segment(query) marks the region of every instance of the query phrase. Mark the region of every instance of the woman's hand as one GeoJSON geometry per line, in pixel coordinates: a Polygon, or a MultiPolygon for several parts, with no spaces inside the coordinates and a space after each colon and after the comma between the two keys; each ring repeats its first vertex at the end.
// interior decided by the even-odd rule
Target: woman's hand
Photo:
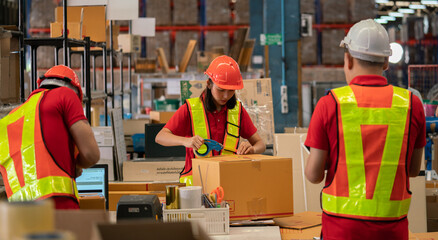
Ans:
{"type": "Polygon", "coordinates": [[[204,142],[204,139],[198,135],[188,138],[187,137],[184,143],[184,146],[187,148],[193,148],[194,150],[198,150],[204,142]]]}
{"type": "Polygon", "coordinates": [[[239,155],[252,154],[254,153],[254,149],[252,145],[247,141],[242,141],[239,145],[239,146],[236,153],[239,155]]]}

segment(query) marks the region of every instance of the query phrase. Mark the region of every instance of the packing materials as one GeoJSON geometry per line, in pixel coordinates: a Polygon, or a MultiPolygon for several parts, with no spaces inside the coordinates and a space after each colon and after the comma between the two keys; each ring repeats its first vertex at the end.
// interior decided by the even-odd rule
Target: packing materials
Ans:
{"type": "Polygon", "coordinates": [[[307,129],[297,128],[296,131],[305,133],[295,133],[275,134],[275,143],[274,147],[275,153],[274,155],[280,157],[287,157],[292,158],[293,179],[294,213],[299,213],[307,211],[312,211],[316,212],[321,211],[320,202],[320,192],[324,186],[324,181],[318,184],[311,184],[306,178],[304,174],[304,170],[309,152],[304,144],[307,134],[307,129]]]}
{"type": "Polygon", "coordinates": [[[19,202],[12,204],[5,202],[0,202],[0,239],[15,239],[24,235],[32,233],[50,232],[54,230],[54,202],[51,200],[42,200],[44,201],[24,202],[19,202]]]}
{"type": "MultiPolygon", "coordinates": [[[[249,79],[243,80],[244,88],[236,91],[236,96],[242,103],[252,120],[257,129],[259,134],[266,144],[274,144],[274,134],[275,130],[274,125],[274,117],[272,97],[271,82],[271,78],[266,78],[264,79],[249,79]]],[[[184,103],[186,99],[200,96],[207,84],[205,80],[193,80],[189,81],[181,81],[181,103],[184,103]]]]}
{"type": "Polygon", "coordinates": [[[183,187],[179,188],[180,206],[181,209],[198,208],[202,207],[201,206],[201,186],[186,186],[188,187],[183,187]]]}
{"type": "Polygon", "coordinates": [[[179,181],[179,175],[182,170],[184,166],[184,161],[129,161],[125,161],[123,164],[123,171],[124,181],[179,181]]]}
{"type": "Polygon", "coordinates": [[[224,200],[230,204],[230,220],[259,219],[285,216],[289,216],[293,214],[292,164],[292,160],[290,158],[261,155],[256,154],[254,155],[241,155],[219,156],[208,158],[198,158],[192,159],[193,181],[193,185],[201,187],[204,182],[204,193],[210,193],[219,186],[222,186],[224,193],[224,200]],[[200,170],[202,173],[203,181],[201,181],[200,174],[200,170]]]}

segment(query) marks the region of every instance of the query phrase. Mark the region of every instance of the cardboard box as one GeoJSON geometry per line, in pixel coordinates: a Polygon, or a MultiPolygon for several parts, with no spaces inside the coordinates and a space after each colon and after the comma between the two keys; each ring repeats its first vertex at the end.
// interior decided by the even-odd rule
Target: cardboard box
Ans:
{"type": "Polygon", "coordinates": [[[409,230],[415,233],[427,232],[426,211],[426,201],[425,180],[425,176],[419,176],[414,178],[410,178],[410,190],[412,193],[410,208],[408,214],[409,230]]]}
{"type": "Polygon", "coordinates": [[[438,232],[427,232],[425,233],[414,233],[410,234],[409,239],[410,240],[438,240],[438,232]]]}
{"type": "Polygon", "coordinates": [[[109,211],[116,211],[117,209],[117,205],[120,199],[123,195],[157,195],[161,203],[165,203],[166,193],[165,191],[109,191],[109,211]]]}
{"type": "Polygon", "coordinates": [[[123,120],[123,125],[124,135],[132,135],[138,133],[144,133],[145,131],[145,125],[151,122],[150,121],[149,119],[126,119],[128,120],[123,120]]]}
{"type": "Polygon", "coordinates": [[[169,111],[171,112],[163,111],[150,111],[150,118],[153,124],[154,123],[167,123],[173,115],[176,112],[174,111],[169,111]]]}
{"type": "Polygon", "coordinates": [[[224,190],[224,200],[230,204],[230,220],[254,219],[258,219],[289,216],[293,214],[292,162],[291,158],[277,157],[256,154],[258,155],[242,155],[220,156],[208,158],[196,158],[192,160],[193,180],[194,186],[202,186],[201,182],[199,168],[202,173],[205,192],[211,192],[219,186],[222,186],[224,190]]]}
{"type": "Polygon", "coordinates": [[[11,38],[10,34],[4,34],[0,35],[0,57],[9,57],[10,53],[10,44],[11,38]]]}
{"type": "MultiPolygon", "coordinates": [[[[67,32],[68,38],[77,39],[83,39],[87,34],[85,31],[85,27],[81,29],[81,25],[80,22],[71,22],[67,23],[67,32]]],[[[54,38],[57,37],[62,37],[63,35],[63,23],[61,22],[52,22],[54,23],[50,23],[50,37],[54,38]]]]}
{"type": "MultiPolygon", "coordinates": [[[[78,23],[81,22],[81,12],[83,8],[83,17],[82,26],[87,29],[87,34],[90,38],[91,41],[100,42],[106,42],[106,10],[105,6],[70,6],[72,7],[67,7],[67,11],[68,23],[74,22],[78,23]]],[[[55,16],[56,22],[63,23],[63,7],[57,7],[55,10],[55,16]]]]}
{"type": "Polygon", "coordinates": [[[109,216],[108,212],[100,210],[74,210],[76,211],[68,210],[55,210],[55,226],[56,230],[67,231],[72,232],[78,240],[90,240],[92,236],[93,226],[97,223],[109,223],[109,216]]]}
{"type": "Polygon", "coordinates": [[[97,194],[81,194],[79,197],[79,201],[80,209],[100,209],[105,210],[105,198],[103,195],[97,194]]]}
{"type": "MultiPolygon", "coordinates": [[[[274,117],[272,97],[271,82],[271,78],[266,78],[264,79],[248,79],[243,81],[244,85],[244,88],[236,91],[236,96],[242,103],[244,107],[250,116],[254,124],[258,128],[258,133],[265,142],[267,144],[274,144],[274,134],[275,130],[274,123],[274,117]]],[[[187,98],[199,97],[206,86],[206,80],[193,80],[191,81],[181,81],[181,103],[184,103],[187,98]]]]}
{"type": "Polygon", "coordinates": [[[111,126],[108,127],[104,126],[100,127],[101,126],[97,127],[92,127],[93,132],[97,143],[99,147],[111,146],[115,146],[114,145],[113,131],[111,126]]]}
{"type": "Polygon", "coordinates": [[[8,102],[10,94],[9,93],[9,84],[10,86],[9,80],[10,82],[9,75],[10,75],[9,72],[10,69],[9,64],[9,57],[0,57],[0,101],[6,103],[8,102]]]}
{"type": "Polygon", "coordinates": [[[154,161],[124,161],[123,164],[123,171],[124,181],[179,181],[179,175],[183,168],[185,163],[184,161],[160,161],[162,162],[154,161]]]}
{"type": "Polygon", "coordinates": [[[307,239],[312,240],[316,237],[320,237],[321,227],[321,220],[322,212],[301,212],[303,213],[294,214],[294,216],[282,218],[274,218],[275,223],[281,227],[280,230],[282,238],[283,239],[293,240],[298,239],[302,240],[303,239],[307,239]]]}
{"type": "Polygon", "coordinates": [[[180,187],[186,186],[185,185],[185,183],[180,183],[176,181],[174,182],[110,182],[109,185],[109,191],[166,191],[166,186],[169,185],[176,185],[180,187]]]}
{"type": "Polygon", "coordinates": [[[118,48],[123,50],[124,53],[140,53],[141,49],[141,38],[139,35],[125,34],[119,34],[118,37],[118,48]]]}
{"type": "MultiPolygon", "coordinates": [[[[307,133],[287,133],[283,134],[275,134],[274,155],[280,157],[287,157],[292,158],[293,179],[294,213],[299,213],[307,211],[321,211],[320,202],[320,192],[324,186],[325,180],[318,184],[313,184],[307,180],[304,174],[305,165],[306,165],[309,152],[304,145],[307,133]]],[[[304,131],[304,129],[299,128],[293,130],[304,131]]]]}
{"type": "Polygon", "coordinates": [[[306,229],[296,229],[280,228],[281,237],[282,239],[293,240],[310,240],[319,239],[321,232],[321,226],[316,226],[318,227],[314,227],[306,229]]]}

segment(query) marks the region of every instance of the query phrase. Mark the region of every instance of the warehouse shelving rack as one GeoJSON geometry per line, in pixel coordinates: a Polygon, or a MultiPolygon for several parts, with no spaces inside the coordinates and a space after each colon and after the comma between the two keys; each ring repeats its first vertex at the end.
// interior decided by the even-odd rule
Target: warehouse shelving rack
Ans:
{"type": "MultiPolygon", "coordinates": [[[[20,37],[20,94],[21,103],[25,101],[24,82],[24,70],[25,66],[24,59],[24,45],[30,46],[31,56],[31,89],[33,90],[37,88],[36,82],[37,78],[37,51],[39,46],[51,46],[55,47],[55,64],[58,64],[58,51],[63,48],[64,64],[71,67],[70,59],[72,54],[81,54],[81,64],[82,84],[85,88],[84,100],[85,106],[85,114],[89,121],[91,121],[91,101],[94,99],[103,99],[105,103],[104,105],[105,125],[108,126],[108,96],[111,100],[113,108],[115,105],[115,97],[121,96],[121,105],[123,113],[123,95],[128,93],[129,97],[130,112],[132,112],[132,94],[130,89],[125,90],[123,89],[124,85],[123,72],[123,55],[128,56],[128,65],[129,71],[128,78],[130,88],[132,87],[131,60],[131,55],[128,53],[122,53],[120,72],[121,90],[117,92],[114,88],[114,66],[113,68],[114,51],[112,35],[112,20],[110,27],[110,47],[108,50],[105,42],[96,42],[90,41],[89,37],[85,37],[84,40],[69,39],[64,32],[63,37],[55,38],[24,38],[25,28],[24,26],[25,20],[24,0],[19,0],[19,30],[16,34],[20,37]],[[97,90],[96,75],[96,57],[103,56],[103,68],[104,90],[97,90]],[[112,82],[112,87],[111,92],[108,92],[107,83],[108,83],[107,70],[107,56],[110,56],[110,78],[112,82]],[[93,65],[93,90],[91,84],[91,72],[90,74],[91,64],[90,60],[91,56],[93,65]],[[83,47],[84,51],[72,51],[70,47],[83,47]],[[103,50],[91,50],[91,47],[98,47],[103,50]]],[[[67,8],[63,8],[63,28],[67,30],[67,8]]],[[[47,28],[29,29],[32,33],[38,32],[49,33],[51,30],[47,28]]],[[[67,6],[67,0],[63,0],[63,6],[67,6]]]]}

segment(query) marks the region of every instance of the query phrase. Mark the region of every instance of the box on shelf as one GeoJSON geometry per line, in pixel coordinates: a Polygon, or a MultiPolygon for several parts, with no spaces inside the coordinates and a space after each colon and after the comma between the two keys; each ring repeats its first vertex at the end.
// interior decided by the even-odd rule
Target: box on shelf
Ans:
{"type": "Polygon", "coordinates": [[[170,25],[172,24],[171,19],[171,5],[170,0],[148,0],[146,7],[146,17],[151,18],[155,18],[156,20],[156,24],[157,26],[170,25]]]}
{"type": "MultiPolygon", "coordinates": [[[[71,6],[67,7],[67,11],[68,23],[74,22],[78,23],[81,22],[81,13],[83,9],[83,14],[82,25],[87,31],[87,35],[89,35],[91,41],[100,42],[106,42],[106,6],[71,6]]],[[[57,7],[55,10],[55,16],[56,22],[61,23],[63,22],[63,7],[57,7]]]]}
{"type": "Polygon", "coordinates": [[[220,156],[208,158],[198,158],[192,159],[193,183],[196,186],[202,186],[199,169],[202,173],[205,192],[211,192],[219,186],[222,186],[224,190],[224,200],[230,204],[230,220],[258,219],[289,216],[293,214],[293,196],[292,173],[292,160],[288,158],[263,155],[232,155],[228,156],[220,156]]]}
{"type": "Polygon", "coordinates": [[[138,73],[152,73],[156,71],[156,59],[154,58],[147,58],[149,59],[143,58],[137,58],[135,61],[135,72],[138,73]]]}
{"type": "Polygon", "coordinates": [[[231,10],[229,4],[229,0],[206,0],[206,8],[207,24],[210,25],[227,25],[231,23],[231,10]]]}
{"type": "MultiPolygon", "coordinates": [[[[67,25],[67,30],[68,38],[77,39],[83,39],[87,34],[85,28],[86,27],[81,26],[81,22],[68,22],[67,25]]],[[[50,23],[50,37],[54,38],[63,36],[63,23],[61,22],[52,22],[54,23],[50,23]]]]}
{"type": "Polygon", "coordinates": [[[344,29],[324,29],[322,32],[322,62],[323,64],[332,65],[342,65],[344,62],[344,51],[339,46],[339,42],[345,37],[345,33],[344,29]]]}
{"type": "Polygon", "coordinates": [[[173,0],[173,24],[176,25],[198,25],[198,1],[196,0],[173,0]]]}
{"type": "Polygon", "coordinates": [[[97,194],[83,194],[79,195],[79,203],[80,209],[100,209],[104,210],[105,208],[105,198],[103,195],[97,194]]]}
{"type": "Polygon", "coordinates": [[[125,34],[119,34],[118,37],[118,49],[123,49],[123,52],[126,53],[139,53],[141,50],[141,38],[139,35],[125,34]]]}
{"type": "MultiPolygon", "coordinates": [[[[322,12],[322,22],[325,23],[347,23],[349,19],[349,8],[348,0],[321,0],[322,12]]],[[[338,40],[338,41],[342,40],[342,38],[338,40]]]]}
{"type": "MultiPolygon", "coordinates": [[[[275,130],[274,125],[274,117],[272,97],[271,82],[271,78],[266,78],[264,79],[247,79],[243,80],[244,88],[236,91],[236,96],[242,103],[252,120],[257,129],[259,134],[266,144],[274,144],[274,134],[275,130]]],[[[184,103],[186,99],[190,98],[199,97],[207,84],[205,80],[192,80],[190,81],[181,81],[181,103],[184,103]]]]}
{"type": "Polygon", "coordinates": [[[173,115],[176,112],[174,111],[150,111],[150,118],[153,124],[154,123],[167,123],[173,115]]]}
{"type": "Polygon", "coordinates": [[[184,161],[124,161],[123,164],[123,171],[124,181],[179,181],[179,175],[183,168],[185,163],[184,161]]]}
{"type": "Polygon", "coordinates": [[[150,123],[150,120],[148,119],[124,119],[123,122],[124,135],[132,135],[136,133],[144,133],[145,127],[146,124],[150,123]]]}

